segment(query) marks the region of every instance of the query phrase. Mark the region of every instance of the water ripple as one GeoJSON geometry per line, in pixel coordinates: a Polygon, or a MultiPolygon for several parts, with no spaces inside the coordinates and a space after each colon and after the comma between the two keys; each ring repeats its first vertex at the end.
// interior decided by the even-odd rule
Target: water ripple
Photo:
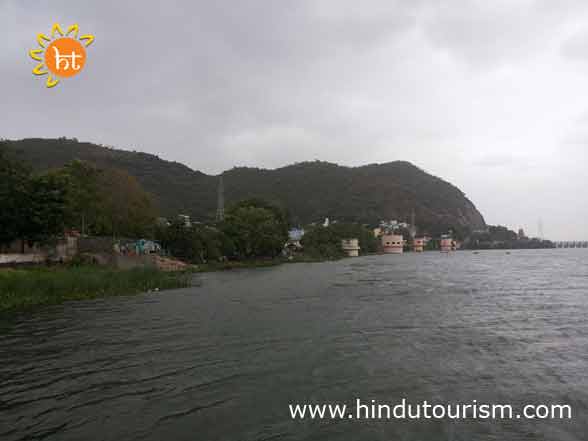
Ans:
{"type": "Polygon", "coordinates": [[[588,402],[588,255],[584,249],[543,251],[491,252],[367,257],[320,264],[302,264],[204,275],[201,286],[172,292],[74,302],[0,319],[0,439],[5,440],[227,440],[391,440],[535,440],[582,441],[586,439],[588,402]],[[472,421],[456,424],[446,421],[413,422],[293,421],[288,416],[288,403],[345,403],[353,407],[355,398],[389,403],[404,397],[411,401],[526,403],[570,403],[576,417],[570,421],[472,421]]]}

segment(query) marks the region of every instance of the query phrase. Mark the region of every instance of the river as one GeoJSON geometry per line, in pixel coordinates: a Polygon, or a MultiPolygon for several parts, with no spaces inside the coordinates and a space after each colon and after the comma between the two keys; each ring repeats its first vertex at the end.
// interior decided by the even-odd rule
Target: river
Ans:
{"type": "Polygon", "coordinates": [[[570,250],[457,252],[449,255],[438,253],[372,256],[325,263],[299,264],[198,275],[200,286],[181,290],[69,303],[0,318],[0,440],[155,440],[159,441],[266,440],[434,441],[515,440],[586,441],[588,434],[588,250],[570,250]],[[572,419],[390,419],[291,419],[289,404],[346,404],[355,412],[356,398],[366,403],[397,405],[403,397],[409,402],[514,404],[570,404],[572,419]]]}

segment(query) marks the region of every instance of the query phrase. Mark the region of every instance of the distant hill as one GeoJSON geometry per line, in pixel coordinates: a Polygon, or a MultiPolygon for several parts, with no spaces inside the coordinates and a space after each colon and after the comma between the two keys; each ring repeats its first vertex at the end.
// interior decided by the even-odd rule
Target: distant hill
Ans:
{"type": "MultiPolygon", "coordinates": [[[[226,204],[250,197],[259,197],[278,203],[288,210],[293,222],[302,223],[321,221],[326,217],[333,219],[375,223],[381,219],[409,220],[413,209],[419,226],[432,232],[448,227],[477,229],[485,227],[484,218],[458,188],[443,180],[429,174],[408,162],[400,161],[356,167],[347,167],[325,162],[315,161],[299,163],[272,170],[255,168],[237,167],[223,173],[226,204]]],[[[195,171],[180,163],[167,161],[150,154],[115,149],[69,139],[55,139],[28,139],[3,142],[13,157],[29,163],[33,168],[40,171],[59,167],[74,159],[89,161],[99,166],[120,168],[135,176],[148,192],[154,195],[162,215],[171,216],[181,213],[189,214],[196,219],[207,220],[215,217],[218,177],[195,171]]]]}

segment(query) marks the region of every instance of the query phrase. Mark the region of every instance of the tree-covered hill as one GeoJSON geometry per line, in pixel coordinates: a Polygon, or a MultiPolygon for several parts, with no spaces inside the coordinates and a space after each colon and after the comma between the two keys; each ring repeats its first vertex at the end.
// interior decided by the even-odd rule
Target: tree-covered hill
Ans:
{"type": "MultiPolygon", "coordinates": [[[[346,167],[324,162],[316,161],[295,164],[273,170],[239,167],[223,172],[226,205],[247,198],[262,198],[280,205],[287,210],[293,222],[304,223],[319,221],[326,217],[339,220],[375,223],[382,219],[409,220],[414,209],[418,225],[432,231],[448,227],[478,229],[486,226],[483,217],[458,188],[443,180],[429,174],[408,162],[399,161],[355,167],[346,167]]],[[[74,159],[89,161],[99,166],[121,169],[136,177],[140,184],[155,197],[156,204],[163,215],[172,216],[182,212],[203,220],[212,218],[215,212],[218,177],[195,171],[180,163],[167,161],[150,154],[115,149],[69,139],[29,139],[2,142],[12,157],[27,162],[38,171],[59,167],[74,159]]]]}

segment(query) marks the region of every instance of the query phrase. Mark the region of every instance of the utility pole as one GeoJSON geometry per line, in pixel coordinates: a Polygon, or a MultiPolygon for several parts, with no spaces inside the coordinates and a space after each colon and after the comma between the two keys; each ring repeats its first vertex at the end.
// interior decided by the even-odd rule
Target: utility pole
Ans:
{"type": "Polygon", "coordinates": [[[415,239],[417,231],[416,232],[415,217],[415,211],[413,208],[411,215],[411,219],[410,234],[413,241],[415,239]]]}
{"type": "Polygon", "coordinates": [[[218,191],[217,196],[217,209],[216,218],[217,222],[222,222],[224,219],[224,186],[222,173],[219,177],[218,191]]]}

